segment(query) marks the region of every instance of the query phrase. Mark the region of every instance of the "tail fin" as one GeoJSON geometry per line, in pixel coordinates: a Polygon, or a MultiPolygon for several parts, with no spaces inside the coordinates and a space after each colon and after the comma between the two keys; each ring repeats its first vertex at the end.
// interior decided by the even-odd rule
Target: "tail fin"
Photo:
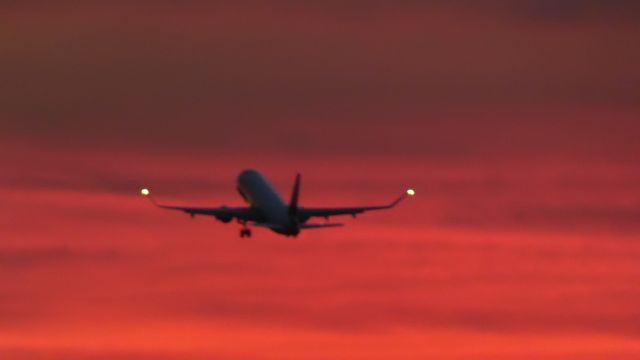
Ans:
{"type": "Polygon", "coordinates": [[[291,197],[289,208],[289,215],[293,215],[297,213],[298,209],[298,203],[300,187],[300,182],[301,176],[302,175],[298,174],[296,176],[294,185],[291,197]]]}

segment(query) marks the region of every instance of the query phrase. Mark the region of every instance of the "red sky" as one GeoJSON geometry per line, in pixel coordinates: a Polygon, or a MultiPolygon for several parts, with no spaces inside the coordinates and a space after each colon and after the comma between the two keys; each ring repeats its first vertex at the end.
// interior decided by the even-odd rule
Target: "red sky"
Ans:
{"type": "Polygon", "coordinates": [[[0,165],[0,359],[391,359],[636,359],[640,357],[640,247],[639,88],[638,5],[627,1],[501,1],[365,2],[356,0],[299,5],[287,1],[207,4],[200,2],[92,2],[34,6],[10,1],[0,5],[0,165]],[[149,185],[164,202],[214,205],[241,205],[233,185],[238,172],[251,166],[261,170],[287,195],[296,172],[303,173],[302,204],[322,206],[385,203],[411,184],[419,195],[390,212],[366,214],[338,229],[305,232],[295,240],[256,229],[252,239],[239,239],[238,226],[156,210],[136,195],[140,186],[149,185]]]}

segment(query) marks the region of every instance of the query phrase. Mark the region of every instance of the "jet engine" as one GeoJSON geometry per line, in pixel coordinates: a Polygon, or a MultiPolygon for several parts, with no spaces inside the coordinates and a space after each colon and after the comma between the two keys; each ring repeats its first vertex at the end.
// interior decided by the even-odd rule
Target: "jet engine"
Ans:
{"type": "MultiPolygon", "coordinates": [[[[215,216],[216,219],[224,223],[229,223],[233,218],[234,217],[230,214],[221,214],[215,216]]],[[[220,208],[227,208],[227,206],[223,206],[220,208]]]]}

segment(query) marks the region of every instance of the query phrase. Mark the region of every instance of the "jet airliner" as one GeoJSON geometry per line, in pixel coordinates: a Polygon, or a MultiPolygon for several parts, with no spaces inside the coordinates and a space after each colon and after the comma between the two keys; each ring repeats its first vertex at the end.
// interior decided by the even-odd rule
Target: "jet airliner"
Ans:
{"type": "Polygon", "coordinates": [[[323,217],[327,219],[332,216],[345,215],[356,215],[368,211],[389,209],[394,207],[407,196],[414,196],[416,191],[409,189],[399,197],[387,205],[352,207],[323,208],[307,207],[300,207],[298,203],[300,188],[300,173],[296,176],[289,204],[286,204],[270,183],[257,170],[245,170],[237,177],[237,191],[249,206],[245,207],[187,207],[158,204],[151,196],[150,190],[146,188],[141,190],[141,194],[150,199],[155,206],[165,209],[182,211],[192,216],[199,215],[212,216],[223,223],[227,223],[235,219],[241,224],[240,237],[250,237],[252,233],[248,225],[266,228],[283,235],[296,237],[301,230],[343,226],[341,223],[306,223],[313,217],[323,217]]]}

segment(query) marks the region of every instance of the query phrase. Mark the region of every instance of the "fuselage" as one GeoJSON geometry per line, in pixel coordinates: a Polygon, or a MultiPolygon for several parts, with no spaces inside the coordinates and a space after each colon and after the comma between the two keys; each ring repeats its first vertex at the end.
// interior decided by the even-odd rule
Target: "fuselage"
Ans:
{"type": "Polygon", "coordinates": [[[237,190],[246,202],[254,209],[259,212],[264,219],[263,223],[268,224],[268,227],[275,232],[287,235],[296,235],[300,232],[298,221],[289,215],[289,207],[283,200],[271,184],[256,170],[245,170],[238,176],[237,183],[237,190]]]}

